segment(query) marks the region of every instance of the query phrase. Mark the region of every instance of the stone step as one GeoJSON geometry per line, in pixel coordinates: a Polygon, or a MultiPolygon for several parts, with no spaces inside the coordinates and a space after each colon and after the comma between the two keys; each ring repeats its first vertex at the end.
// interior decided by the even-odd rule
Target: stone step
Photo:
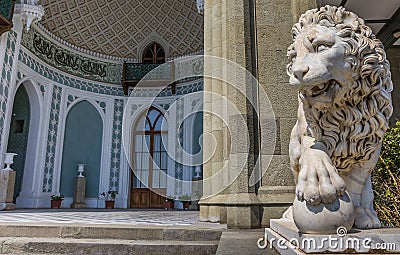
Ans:
{"type": "Polygon", "coordinates": [[[19,237],[9,238],[1,237],[0,242],[1,247],[0,254],[68,254],[81,255],[94,254],[98,255],[109,254],[115,254],[122,255],[127,254],[131,255],[162,254],[166,255],[171,254],[175,255],[178,254],[215,254],[218,246],[218,241],[183,241],[161,240],[128,240],[106,239],[84,239],[62,238],[35,238],[19,237]]]}
{"type": "Polygon", "coordinates": [[[109,225],[56,225],[52,224],[50,225],[5,224],[0,226],[0,237],[29,237],[52,238],[86,239],[109,239],[132,240],[164,240],[187,241],[219,241],[222,231],[221,229],[193,228],[155,226],[109,225]]]}

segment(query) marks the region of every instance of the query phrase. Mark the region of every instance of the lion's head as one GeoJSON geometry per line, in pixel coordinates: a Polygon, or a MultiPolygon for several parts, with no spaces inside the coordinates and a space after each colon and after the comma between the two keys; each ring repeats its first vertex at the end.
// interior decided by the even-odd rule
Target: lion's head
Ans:
{"type": "Polygon", "coordinates": [[[369,159],[373,152],[377,150],[388,126],[388,120],[392,113],[391,98],[392,84],[389,64],[382,44],[375,36],[370,28],[364,24],[363,20],[353,13],[348,11],[341,7],[326,6],[319,9],[310,10],[301,16],[298,23],[294,25],[292,30],[294,42],[288,49],[289,63],[287,67],[287,71],[290,77],[290,84],[299,87],[299,98],[302,104],[309,129],[309,135],[324,143],[335,165],[339,170],[348,168],[357,161],[365,161],[369,159]]]}

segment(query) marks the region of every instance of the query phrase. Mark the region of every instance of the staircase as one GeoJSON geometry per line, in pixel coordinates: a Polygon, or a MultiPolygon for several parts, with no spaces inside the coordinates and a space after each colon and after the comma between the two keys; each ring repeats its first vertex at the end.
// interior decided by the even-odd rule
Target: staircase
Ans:
{"type": "Polygon", "coordinates": [[[171,227],[150,225],[111,225],[101,224],[97,225],[71,224],[60,224],[8,223],[0,226],[0,254],[72,254],[77,255],[82,254],[116,254],[121,255],[128,254],[133,255],[138,254],[142,255],[147,254],[187,254],[215,254],[217,250],[220,237],[223,229],[202,228],[194,227],[171,227]]]}

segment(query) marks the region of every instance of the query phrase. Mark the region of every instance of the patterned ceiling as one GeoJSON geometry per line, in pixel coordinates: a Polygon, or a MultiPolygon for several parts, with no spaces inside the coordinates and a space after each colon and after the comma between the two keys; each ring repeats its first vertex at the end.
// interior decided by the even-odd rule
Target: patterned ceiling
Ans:
{"type": "Polygon", "coordinates": [[[203,16],[197,13],[196,0],[190,0],[77,0],[42,0],[41,4],[45,9],[45,15],[41,22],[44,27],[56,36],[76,46],[99,53],[116,57],[140,59],[138,55],[138,49],[151,35],[158,34],[169,46],[169,52],[168,57],[175,57],[199,51],[203,49],[203,16]]]}

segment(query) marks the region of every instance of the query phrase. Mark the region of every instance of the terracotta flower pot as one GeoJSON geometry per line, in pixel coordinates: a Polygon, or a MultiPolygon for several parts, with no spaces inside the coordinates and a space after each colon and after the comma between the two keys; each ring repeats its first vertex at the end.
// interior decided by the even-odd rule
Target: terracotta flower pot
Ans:
{"type": "Polygon", "coordinates": [[[114,207],[115,201],[105,201],[105,208],[108,209],[114,209],[114,207]]]}
{"type": "Polygon", "coordinates": [[[63,200],[51,200],[51,208],[54,209],[60,209],[62,201],[63,200]]]}
{"type": "Polygon", "coordinates": [[[191,202],[189,201],[185,202],[183,202],[183,207],[185,210],[189,210],[188,209],[191,204],[191,202]]]}
{"type": "Polygon", "coordinates": [[[164,209],[173,209],[174,207],[174,201],[166,200],[164,200],[162,205],[164,209]]]}

